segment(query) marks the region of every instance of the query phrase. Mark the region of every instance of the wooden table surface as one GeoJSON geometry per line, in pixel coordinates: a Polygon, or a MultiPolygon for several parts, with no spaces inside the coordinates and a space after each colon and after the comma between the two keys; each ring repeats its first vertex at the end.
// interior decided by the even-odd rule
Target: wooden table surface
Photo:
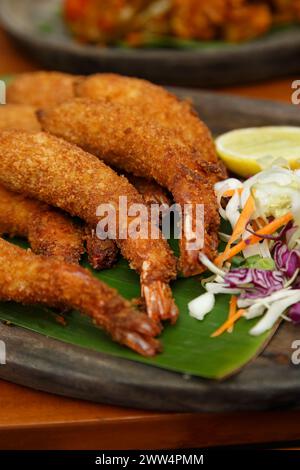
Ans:
{"type": "MultiPolygon", "coordinates": [[[[234,444],[243,444],[300,440],[300,411],[285,411],[265,413],[230,413],[185,414],[149,412],[95,404],[51,395],[0,381],[0,449],[144,449],[201,447],[234,444]]],[[[275,81],[249,86],[243,86],[221,90],[230,93],[251,97],[272,99],[290,103],[291,95],[291,81],[300,77],[293,77],[283,80],[275,81]]],[[[0,75],[38,69],[38,65],[32,61],[16,48],[4,32],[0,30],[0,75]]]]}

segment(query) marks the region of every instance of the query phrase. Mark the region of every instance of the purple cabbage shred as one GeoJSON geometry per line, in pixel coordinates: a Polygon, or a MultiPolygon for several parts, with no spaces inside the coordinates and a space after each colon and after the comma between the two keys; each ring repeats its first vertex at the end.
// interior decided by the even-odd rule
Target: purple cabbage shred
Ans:
{"type": "Polygon", "coordinates": [[[278,270],[282,271],[287,277],[291,278],[295,274],[296,270],[300,268],[300,253],[297,249],[290,250],[286,244],[281,241],[277,241],[274,246],[273,251],[273,256],[278,270]]]}
{"type": "Polygon", "coordinates": [[[294,324],[299,325],[300,323],[300,302],[298,302],[290,307],[289,312],[289,316],[294,324]]]}
{"type": "Polygon", "coordinates": [[[235,288],[239,288],[243,289],[243,293],[241,294],[241,298],[245,298],[254,299],[268,296],[277,291],[283,288],[285,279],[283,273],[279,271],[263,270],[252,268],[241,268],[232,270],[225,275],[224,280],[228,287],[235,288]]]}

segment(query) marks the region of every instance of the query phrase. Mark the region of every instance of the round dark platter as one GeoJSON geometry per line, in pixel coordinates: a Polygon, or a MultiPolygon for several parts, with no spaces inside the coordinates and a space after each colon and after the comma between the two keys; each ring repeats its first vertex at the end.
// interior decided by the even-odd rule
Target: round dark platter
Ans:
{"type": "MultiPolygon", "coordinates": [[[[48,392],[104,403],[149,409],[185,411],[263,410],[270,409],[297,408],[300,404],[300,365],[292,364],[293,344],[299,337],[299,328],[284,323],[262,355],[234,376],[221,381],[206,380],[179,374],[127,360],[117,358],[61,342],[18,327],[0,324],[0,339],[6,343],[7,361],[5,365],[0,365],[0,377],[24,385],[48,392]]],[[[251,100],[199,91],[171,89],[180,96],[192,99],[198,111],[215,134],[239,127],[271,124],[300,125],[299,107],[266,101],[251,100]]]]}
{"type": "Polygon", "coordinates": [[[159,83],[196,87],[203,86],[213,87],[223,85],[237,84],[290,75],[300,72],[300,26],[275,32],[257,40],[237,45],[221,43],[207,46],[203,45],[196,49],[148,49],[102,48],[95,46],[77,44],[67,33],[63,25],[58,10],[62,0],[0,0],[0,18],[4,27],[23,47],[31,56],[39,61],[43,67],[75,73],[114,72],[122,74],[143,77],[159,83]]]}

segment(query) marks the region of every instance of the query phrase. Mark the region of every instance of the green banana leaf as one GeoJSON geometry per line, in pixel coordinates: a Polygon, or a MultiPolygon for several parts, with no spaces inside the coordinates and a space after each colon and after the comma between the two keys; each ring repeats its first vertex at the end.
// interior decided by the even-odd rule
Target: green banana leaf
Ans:
{"type": "MultiPolygon", "coordinates": [[[[48,308],[22,306],[12,302],[0,303],[0,319],[50,337],[89,349],[140,362],[182,373],[208,378],[222,378],[235,372],[258,354],[273,333],[267,333],[258,337],[250,336],[248,332],[256,321],[240,320],[235,327],[233,333],[226,333],[216,338],[209,337],[225,320],[228,314],[228,308],[229,296],[219,295],[214,310],[201,323],[189,316],[187,306],[188,302],[203,292],[200,282],[200,277],[187,279],[180,279],[173,283],[173,291],[175,299],[180,310],[180,318],[175,326],[166,325],[161,337],[164,348],[163,352],[154,358],[144,358],[133,352],[115,343],[100,330],[92,324],[89,318],[75,311],[64,314],[65,326],[57,319],[62,315],[48,308]]],[[[99,273],[91,270],[95,276],[118,290],[124,297],[131,299],[139,296],[139,279],[136,273],[129,268],[126,260],[120,260],[114,268],[99,273]]],[[[23,242],[13,240],[23,247],[28,246],[23,242]]],[[[84,266],[91,269],[86,262],[82,262],[84,266]]]]}
{"type": "MultiPolygon", "coordinates": [[[[75,311],[65,314],[66,325],[58,321],[58,313],[48,308],[22,306],[12,302],[0,303],[0,320],[9,322],[13,324],[62,341],[111,355],[136,361],[173,371],[202,377],[219,379],[232,374],[239,370],[259,353],[273,334],[274,330],[257,337],[250,336],[249,331],[257,320],[247,321],[243,318],[235,325],[233,333],[226,333],[216,339],[209,336],[227,319],[228,311],[229,297],[225,295],[219,295],[213,310],[203,321],[199,322],[189,316],[187,306],[188,302],[203,293],[199,276],[187,279],[180,278],[173,283],[172,287],[175,299],[180,311],[180,318],[175,326],[166,325],[161,337],[164,348],[163,352],[154,358],[144,358],[126,348],[115,343],[100,330],[91,323],[90,319],[75,311]]],[[[129,268],[125,260],[121,259],[116,266],[111,269],[100,272],[93,271],[84,259],[83,265],[92,271],[95,276],[118,290],[127,300],[140,296],[139,276],[129,268]]],[[[10,240],[26,248],[28,244],[18,239],[10,240]]],[[[2,77],[7,81],[12,77],[2,77]]],[[[171,247],[175,248],[174,241],[171,247]]]]}

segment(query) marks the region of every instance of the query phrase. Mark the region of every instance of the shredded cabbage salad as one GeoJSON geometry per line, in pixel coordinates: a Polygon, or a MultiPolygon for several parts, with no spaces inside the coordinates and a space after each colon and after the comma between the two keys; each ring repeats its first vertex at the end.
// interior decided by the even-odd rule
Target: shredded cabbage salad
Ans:
{"type": "Polygon", "coordinates": [[[214,307],[216,294],[231,294],[228,320],[211,336],[218,336],[227,331],[231,333],[234,323],[242,317],[246,319],[258,319],[256,325],[248,332],[252,335],[259,335],[270,329],[282,318],[300,325],[300,170],[293,170],[277,167],[273,167],[259,173],[243,182],[235,178],[230,178],[215,184],[215,189],[220,215],[231,226],[231,234],[220,233],[220,239],[227,243],[224,250],[212,261],[203,254],[199,255],[201,261],[213,274],[201,282],[207,292],[192,301],[188,305],[191,316],[202,321],[214,307]]]}

